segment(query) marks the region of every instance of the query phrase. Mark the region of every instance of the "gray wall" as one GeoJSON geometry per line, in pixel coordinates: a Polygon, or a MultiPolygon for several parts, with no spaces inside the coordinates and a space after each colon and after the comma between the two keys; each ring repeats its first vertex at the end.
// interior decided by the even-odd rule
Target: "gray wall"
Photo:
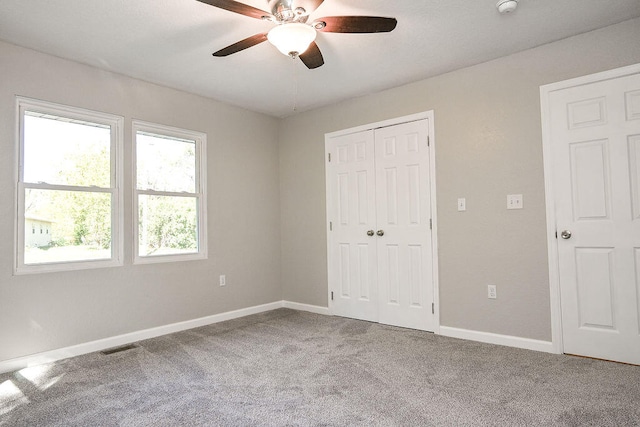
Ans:
{"type": "MultiPolygon", "coordinates": [[[[539,85],[640,62],[640,20],[634,20],[463,70],[280,120],[0,42],[0,244],[0,361],[139,330],[284,299],[320,306],[327,306],[324,164],[324,133],[427,110],[435,110],[441,309],[441,325],[547,340],[551,339],[539,101],[539,85]],[[132,247],[125,245],[125,267],[20,276],[12,276],[15,205],[15,94],[125,116],[125,150],[131,150],[130,120],[134,118],[208,133],[209,259],[205,261],[131,266],[132,247]],[[524,193],[524,211],[505,211],[507,193],[524,193]],[[498,284],[498,301],[486,299],[486,284],[498,284]],[[467,197],[467,213],[456,212],[456,198],[467,197]],[[218,274],[227,274],[227,288],[218,287],[218,274]]],[[[130,162],[125,163],[125,242],[131,242],[131,217],[130,162]]]]}
{"type": "Polygon", "coordinates": [[[465,69],[288,118],[282,122],[280,141],[280,173],[283,279],[284,299],[321,306],[327,306],[327,278],[324,158],[324,134],[330,132],[427,110],[434,110],[435,117],[441,325],[543,340],[551,340],[544,187],[539,90],[540,85],[640,62],[640,20],[637,19],[465,69]],[[506,194],[524,194],[524,210],[506,211],[506,194]],[[487,284],[497,284],[498,300],[487,300],[487,284]],[[467,212],[457,212],[457,197],[467,197],[467,212]]]}
{"type": "Polygon", "coordinates": [[[126,333],[242,308],[281,300],[278,157],[278,134],[279,120],[200,97],[143,82],[0,42],[0,197],[0,356],[0,361],[126,333]],[[205,132],[208,136],[208,202],[209,260],[132,266],[131,227],[131,163],[125,163],[125,267],[68,272],[12,276],[14,254],[14,178],[16,147],[16,118],[15,94],[125,116],[125,152],[131,152],[131,118],[205,132]],[[227,287],[218,287],[218,274],[227,274],[227,287]]]}

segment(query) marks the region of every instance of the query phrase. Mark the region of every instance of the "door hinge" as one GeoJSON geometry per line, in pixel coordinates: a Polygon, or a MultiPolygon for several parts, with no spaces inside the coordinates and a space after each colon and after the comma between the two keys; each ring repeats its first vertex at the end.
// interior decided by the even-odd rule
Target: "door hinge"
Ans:
{"type": "Polygon", "coordinates": [[[429,220],[430,227],[431,231],[433,228],[432,219],[429,220]]]}
{"type": "Polygon", "coordinates": [[[331,153],[328,153],[328,162],[331,162],[331,153]]]}
{"type": "Polygon", "coordinates": [[[331,299],[333,302],[334,298],[334,293],[335,292],[331,291],[331,299]]]}
{"type": "Polygon", "coordinates": [[[435,303],[432,303],[432,314],[435,314],[435,303]]]}
{"type": "Polygon", "coordinates": [[[556,230],[555,235],[556,240],[558,238],[558,234],[556,230]]]}
{"type": "Polygon", "coordinates": [[[332,231],[332,222],[330,222],[330,231],[332,231]]]}
{"type": "Polygon", "coordinates": [[[427,144],[429,148],[430,145],[430,137],[431,136],[427,135],[427,144]]]}

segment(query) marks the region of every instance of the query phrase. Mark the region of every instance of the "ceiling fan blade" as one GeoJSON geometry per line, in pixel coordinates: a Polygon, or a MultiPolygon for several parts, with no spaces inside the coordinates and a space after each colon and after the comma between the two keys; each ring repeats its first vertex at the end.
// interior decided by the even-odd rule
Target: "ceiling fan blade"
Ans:
{"type": "Polygon", "coordinates": [[[267,40],[267,33],[260,33],[247,38],[235,43],[220,50],[214,53],[213,52],[213,56],[222,57],[230,55],[238,52],[261,43],[267,40]]]}
{"type": "Polygon", "coordinates": [[[340,33],[370,33],[389,32],[396,28],[397,20],[394,18],[363,16],[337,16],[333,17],[326,17],[315,20],[313,24],[318,31],[340,33]],[[321,26],[324,22],[324,27],[321,26]]]}
{"type": "Polygon", "coordinates": [[[319,67],[324,64],[324,60],[321,52],[319,48],[315,42],[312,42],[308,48],[303,54],[299,55],[299,57],[304,64],[310,69],[314,69],[319,67]]]}
{"type": "Polygon", "coordinates": [[[223,9],[240,14],[258,19],[263,19],[263,17],[273,17],[270,13],[242,3],[236,1],[230,0],[197,0],[206,4],[223,9]]]}

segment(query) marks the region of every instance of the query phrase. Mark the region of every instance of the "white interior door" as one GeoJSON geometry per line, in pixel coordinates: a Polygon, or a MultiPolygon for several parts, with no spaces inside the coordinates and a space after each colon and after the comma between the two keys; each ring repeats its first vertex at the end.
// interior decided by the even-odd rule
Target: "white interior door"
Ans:
{"type": "Polygon", "coordinates": [[[611,360],[640,364],[640,141],[640,74],[555,91],[549,94],[550,137],[553,162],[553,180],[558,238],[557,245],[564,352],[611,360]]]}
{"type": "Polygon", "coordinates": [[[393,325],[425,330],[433,330],[432,302],[433,296],[430,207],[428,123],[424,120],[379,129],[375,131],[376,173],[376,221],[377,241],[379,308],[379,322],[393,325]]]}
{"type": "Polygon", "coordinates": [[[328,238],[329,280],[332,299],[330,305],[333,314],[416,329],[433,330],[434,324],[433,304],[434,294],[432,235],[430,224],[431,209],[430,162],[428,140],[429,127],[427,119],[374,130],[366,130],[327,139],[327,150],[332,158],[327,169],[328,214],[330,223],[328,238]]]}
{"type": "Polygon", "coordinates": [[[333,155],[329,170],[328,191],[332,195],[331,200],[333,211],[331,215],[329,251],[329,280],[332,285],[333,314],[371,321],[378,321],[377,307],[376,258],[376,242],[373,231],[376,225],[374,135],[373,131],[365,131],[332,139],[330,151],[333,155]]]}

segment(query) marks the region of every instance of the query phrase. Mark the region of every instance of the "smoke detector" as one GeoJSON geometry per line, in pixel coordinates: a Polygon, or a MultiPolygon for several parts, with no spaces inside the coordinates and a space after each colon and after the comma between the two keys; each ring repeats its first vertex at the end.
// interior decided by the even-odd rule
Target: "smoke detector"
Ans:
{"type": "Polygon", "coordinates": [[[518,5],[518,0],[499,0],[496,6],[498,10],[501,14],[507,14],[512,12],[515,11],[518,5]]]}

